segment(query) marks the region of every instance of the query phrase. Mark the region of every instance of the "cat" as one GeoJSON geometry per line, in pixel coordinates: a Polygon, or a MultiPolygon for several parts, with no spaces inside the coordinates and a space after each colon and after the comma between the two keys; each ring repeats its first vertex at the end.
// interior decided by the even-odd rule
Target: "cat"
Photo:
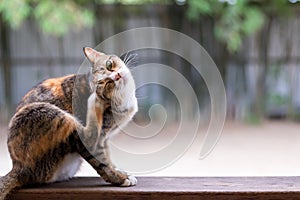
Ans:
{"type": "MultiPolygon", "coordinates": [[[[81,156],[91,165],[104,180],[113,184],[123,186],[131,186],[137,183],[136,178],[114,168],[109,158],[107,143],[110,136],[118,131],[118,128],[123,126],[130,121],[138,109],[135,94],[135,85],[131,74],[125,63],[118,57],[101,53],[87,46],[84,50],[85,55],[92,64],[92,85],[99,96],[101,89],[96,85],[101,85],[100,82],[109,78],[114,81],[114,94],[109,98],[104,94],[102,101],[110,99],[110,104],[104,108],[98,103],[95,104],[102,109],[97,109],[92,113],[93,107],[90,99],[96,96],[91,94],[87,104],[82,104],[78,105],[79,108],[89,106],[88,110],[86,126],[83,126],[80,121],[73,116],[74,109],[72,105],[74,98],[73,92],[75,96],[86,95],[90,93],[87,75],[69,75],[61,78],[51,79],[42,82],[33,88],[26,94],[17,107],[16,112],[9,125],[9,130],[8,145],[13,162],[13,169],[5,176],[0,179],[1,200],[14,188],[33,183],[46,183],[66,180],[74,175],[81,165],[81,156]],[[41,112],[44,118],[41,120],[39,115],[35,115],[34,112],[41,112]],[[79,80],[80,85],[79,89],[75,89],[76,80],[79,80]],[[17,156],[16,152],[24,152],[21,156],[17,156]],[[25,117],[20,117],[26,112],[29,116],[25,117]],[[50,131],[53,129],[61,129],[61,131],[50,131]],[[36,155],[39,159],[34,158],[36,155]]],[[[84,102],[81,97],[79,102],[84,102]]]]}

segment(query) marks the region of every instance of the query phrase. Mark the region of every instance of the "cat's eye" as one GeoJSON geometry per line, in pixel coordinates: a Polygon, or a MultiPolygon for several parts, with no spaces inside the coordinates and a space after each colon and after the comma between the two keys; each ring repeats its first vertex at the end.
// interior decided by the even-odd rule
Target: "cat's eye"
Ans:
{"type": "Polygon", "coordinates": [[[113,64],[111,60],[107,60],[109,61],[106,61],[106,66],[107,70],[112,71],[113,64]]]}

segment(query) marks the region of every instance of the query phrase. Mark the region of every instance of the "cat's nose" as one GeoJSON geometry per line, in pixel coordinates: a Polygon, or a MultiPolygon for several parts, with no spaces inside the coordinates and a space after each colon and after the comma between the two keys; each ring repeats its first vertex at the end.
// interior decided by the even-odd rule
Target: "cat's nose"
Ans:
{"type": "Polygon", "coordinates": [[[115,80],[117,81],[121,78],[123,77],[119,74],[121,73],[117,73],[115,76],[115,80]]]}

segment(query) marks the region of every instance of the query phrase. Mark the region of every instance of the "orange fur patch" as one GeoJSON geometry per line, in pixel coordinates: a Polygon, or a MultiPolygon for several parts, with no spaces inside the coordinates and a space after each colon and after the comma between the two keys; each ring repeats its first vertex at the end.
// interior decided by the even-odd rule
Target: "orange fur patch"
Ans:
{"type": "Polygon", "coordinates": [[[46,88],[51,90],[54,96],[62,96],[64,95],[63,92],[61,85],[65,79],[69,78],[70,77],[74,75],[72,74],[70,75],[58,78],[54,78],[48,79],[42,83],[42,87],[43,86],[46,88]]]}
{"type": "Polygon", "coordinates": [[[24,100],[28,98],[28,97],[32,95],[33,91],[33,90],[29,91],[22,99],[24,100]]]}
{"type": "Polygon", "coordinates": [[[19,137],[17,137],[12,141],[8,144],[10,151],[11,156],[16,160],[19,161],[28,167],[34,167],[37,160],[51,149],[54,149],[56,145],[60,143],[65,141],[78,125],[78,123],[71,117],[66,114],[65,117],[65,123],[58,129],[56,129],[57,125],[61,119],[59,118],[55,119],[51,122],[53,128],[51,129],[41,137],[37,140],[33,140],[31,144],[26,145],[25,149],[17,148],[22,146],[18,144],[22,144],[27,134],[21,132],[23,131],[27,132],[29,130],[20,130],[19,137]]]}
{"type": "Polygon", "coordinates": [[[103,121],[103,111],[100,107],[96,106],[95,107],[96,115],[98,123],[98,128],[101,129],[103,121]]]}
{"type": "MultiPolygon", "coordinates": [[[[76,126],[73,119],[72,118],[68,118],[70,119],[67,119],[61,128],[57,130],[49,130],[50,133],[47,133],[37,141],[34,141],[31,146],[32,150],[35,150],[34,154],[37,156],[42,155],[48,151],[49,149],[53,149],[55,146],[61,142],[65,141],[69,135],[73,132],[74,129],[76,129],[76,126]]],[[[53,126],[51,127],[55,127],[54,123],[55,124],[58,124],[60,119],[56,119],[52,122],[53,124],[53,126]]]]}

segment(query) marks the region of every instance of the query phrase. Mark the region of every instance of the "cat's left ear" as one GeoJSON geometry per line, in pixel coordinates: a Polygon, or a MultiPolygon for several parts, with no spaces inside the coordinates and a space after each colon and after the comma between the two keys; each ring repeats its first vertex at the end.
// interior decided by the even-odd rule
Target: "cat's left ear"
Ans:
{"type": "Polygon", "coordinates": [[[95,63],[95,62],[99,56],[104,55],[106,54],[97,51],[89,47],[84,47],[83,50],[85,55],[91,63],[95,63]]]}

